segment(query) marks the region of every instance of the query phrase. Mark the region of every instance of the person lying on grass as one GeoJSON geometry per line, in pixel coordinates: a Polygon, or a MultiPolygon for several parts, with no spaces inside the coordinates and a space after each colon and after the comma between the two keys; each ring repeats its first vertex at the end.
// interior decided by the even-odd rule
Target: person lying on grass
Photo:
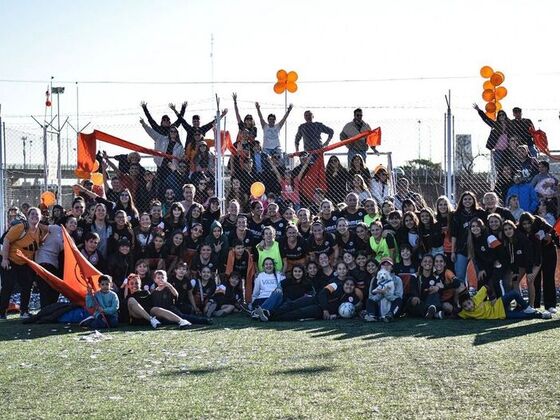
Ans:
{"type": "Polygon", "coordinates": [[[80,325],[93,330],[114,327],[118,326],[118,316],[119,302],[118,295],[111,290],[111,286],[112,280],[110,276],[106,275],[100,275],[98,282],[100,289],[94,294],[89,284],[87,288],[86,301],[86,308],[89,310],[95,310],[93,314],[82,321],[80,325]]]}
{"type": "Polygon", "coordinates": [[[520,319],[518,320],[535,318],[546,319],[551,319],[551,315],[549,311],[540,312],[529,305],[517,291],[513,290],[506,293],[500,298],[491,300],[487,300],[488,290],[487,286],[483,286],[472,298],[465,292],[460,297],[460,304],[462,309],[458,314],[459,317],[465,319],[520,319]],[[515,302],[522,308],[518,310],[511,310],[511,302],[515,302]]]}

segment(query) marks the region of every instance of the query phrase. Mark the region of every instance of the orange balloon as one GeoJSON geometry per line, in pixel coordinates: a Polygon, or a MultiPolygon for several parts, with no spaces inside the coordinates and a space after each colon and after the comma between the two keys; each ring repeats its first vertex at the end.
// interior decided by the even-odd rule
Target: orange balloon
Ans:
{"type": "Polygon", "coordinates": [[[76,177],[77,177],[81,179],[89,179],[90,177],[90,173],[86,171],[80,169],[76,169],[75,172],[76,177]]]}
{"type": "Polygon", "coordinates": [[[40,199],[41,197],[41,202],[47,206],[48,207],[54,205],[56,202],[56,197],[54,193],[50,191],[45,191],[47,192],[42,193],[40,199]]]}
{"type": "Polygon", "coordinates": [[[277,72],[277,78],[279,82],[284,81],[286,81],[288,77],[288,73],[284,70],[282,69],[277,72]]]}
{"type": "Polygon", "coordinates": [[[493,89],[494,87],[490,81],[488,80],[483,83],[483,88],[484,90],[489,89],[493,89]]]}
{"type": "Polygon", "coordinates": [[[92,172],[97,172],[99,168],[100,164],[99,166],[99,161],[95,160],[93,166],[92,172]]]}
{"type": "Polygon", "coordinates": [[[491,77],[494,72],[492,68],[489,66],[483,66],[480,70],[480,74],[482,77],[487,78],[491,77]]]}
{"type": "Polygon", "coordinates": [[[100,173],[96,172],[91,175],[91,181],[92,181],[94,185],[99,186],[103,185],[103,175],[100,173]]]}
{"type": "Polygon", "coordinates": [[[279,94],[283,93],[286,89],[286,83],[284,82],[277,82],[274,86],[274,92],[278,94],[279,94]]]}
{"type": "Polygon", "coordinates": [[[487,89],[482,92],[482,97],[485,101],[489,102],[493,100],[495,96],[494,90],[492,89],[487,89]]]}
{"type": "Polygon", "coordinates": [[[296,82],[298,80],[298,76],[297,72],[293,71],[290,71],[287,76],[287,81],[290,82],[296,82]]]}
{"type": "Polygon", "coordinates": [[[502,109],[502,104],[498,101],[495,102],[496,110],[497,111],[498,111],[502,109]]]}
{"type": "Polygon", "coordinates": [[[254,198],[258,198],[262,196],[265,192],[265,185],[261,182],[255,182],[251,185],[250,190],[251,194],[254,198]]]}
{"type": "Polygon", "coordinates": [[[291,93],[293,93],[297,91],[297,85],[296,83],[292,81],[288,81],[287,84],[287,90],[291,93]]]}
{"type": "Polygon", "coordinates": [[[485,110],[490,113],[492,113],[496,112],[496,104],[493,102],[488,102],[485,107],[485,110]]]}
{"type": "Polygon", "coordinates": [[[504,80],[504,77],[502,73],[499,72],[495,72],[490,78],[490,82],[491,82],[493,86],[498,86],[502,84],[504,80]]]}
{"type": "Polygon", "coordinates": [[[503,99],[506,95],[507,97],[507,90],[505,87],[501,86],[497,88],[495,92],[495,96],[497,100],[503,99]]]}

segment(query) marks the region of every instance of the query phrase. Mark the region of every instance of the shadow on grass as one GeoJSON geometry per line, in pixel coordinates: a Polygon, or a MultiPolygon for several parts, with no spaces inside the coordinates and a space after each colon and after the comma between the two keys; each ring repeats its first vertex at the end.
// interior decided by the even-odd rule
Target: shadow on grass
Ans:
{"type": "Polygon", "coordinates": [[[295,376],[299,375],[308,376],[324,373],[329,373],[335,371],[337,367],[331,366],[316,366],[314,367],[310,367],[296,368],[280,371],[275,372],[275,374],[284,375],[295,376]]]}
{"type": "Polygon", "coordinates": [[[220,372],[227,369],[224,367],[207,367],[205,368],[194,368],[190,369],[186,368],[173,370],[160,373],[159,376],[164,377],[189,376],[203,376],[220,372]]]}
{"type": "MultiPolygon", "coordinates": [[[[474,335],[473,345],[477,346],[550,330],[560,327],[560,318],[548,321],[535,320],[529,321],[496,320],[488,321],[456,320],[427,320],[415,318],[402,318],[390,323],[366,323],[358,319],[348,320],[289,322],[264,322],[253,321],[240,314],[221,319],[216,319],[214,325],[196,325],[196,333],[213,333],[219,329],[238,330],[247,329],[303,332],[314,338],[329,338],[333,340],[359,339],[372,340],[389,338],[412,337],[436,339],[474,335]]],[[[71,333],[90,334],[74,324],[70,327],[60,324],[23,324],[17,319],[11,319],[0,324],[0,341],[29,340],[50,336],[62,336],[71,333]]],[[[118,328],[100,331],[114,335],[130,332],[144,331],[147,335],[159,333],[146,327],[122,325],[118,328]]],[[[164,331],[175,327],[165,327],[164,331]]]]}

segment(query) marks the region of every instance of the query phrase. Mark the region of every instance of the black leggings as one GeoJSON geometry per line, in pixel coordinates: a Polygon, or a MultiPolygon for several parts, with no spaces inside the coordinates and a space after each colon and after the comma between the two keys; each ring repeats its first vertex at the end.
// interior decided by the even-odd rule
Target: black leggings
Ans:
{"type": "Polygon", "coordinates": [[[17,282],[19,286],[21,299],[20,300],[20,312],[25,313],[29,311],[29,303],[35,275],[31,268],[25,264],[21,265],[13,264],[12,262],[10,270],[1,270],[2,278],[0,296],[0,315],[5,315],[8,309],[10,298],[17,282]]]}
{"type": "Polygon", "coordinates": [[[541,303],[541,285],[542,287],[542,296],[544,299],[544,305],[545,309],[552,307],[556,307],[557,303],[555,281],[555,273],[557,261],[557,250],[555,245],[550,244],[542,247],[542,266],[534,281],[535,291],[535,300],[534,304],[535,308],[539,308],[541,303]]]}

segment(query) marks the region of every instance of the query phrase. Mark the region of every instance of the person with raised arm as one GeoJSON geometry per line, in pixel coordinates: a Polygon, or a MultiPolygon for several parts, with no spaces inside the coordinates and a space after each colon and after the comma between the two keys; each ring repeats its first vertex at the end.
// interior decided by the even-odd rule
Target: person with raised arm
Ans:
{"type": "MultiPolygon", "coordinates": [[[[161,123],[157,124],[153,118],[148,110],[146,101],[142,101],[141,106],[145,114],[149,124],[153,130],[154,130],[159,134],[164,136],[168,136],[171,127],[179,127],[180,123],[180,119],[177,119],[172,125],[168,115],[163,115],[161,119],[161,123]]],[[[183,117],[187,106],[187,102],[182,103],[181,111],[176,115],[181,117],[183,117]]],[[[174,106],[170,109],[174,110],[174,106]]],[[[170,106],[174,104],[170,104],[170,106]]]]}
{"type": "Polygon", "coordinates": [[[263,131],[263,149],[268,155],[272,155],[276,150],[281,149],[279,133],[286,121],[293,107],[293,103],[289,105],[286,112],[280,121],[276,125],[276,115],[271,113],[267,117],[267,123],[264,119],[261,110],[260,105],[257,101],[255,104],[263,131]]]}

